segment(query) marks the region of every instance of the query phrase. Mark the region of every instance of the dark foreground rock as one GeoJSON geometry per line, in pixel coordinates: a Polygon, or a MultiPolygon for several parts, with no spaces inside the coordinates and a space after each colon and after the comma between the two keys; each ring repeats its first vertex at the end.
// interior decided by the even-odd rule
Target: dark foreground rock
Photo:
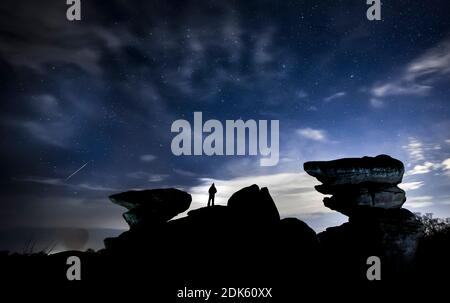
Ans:
{"type": "Polygon", "coordinates": [[[234,214],[235,217],[245,220],[250,220],[254,222],[256,221],[265,224],[277,223],[280,219],[280,216],[275,204],[266,187],[260,189],[256,184],[242,189],[233,194],[229,199],[227,205],[234,214]]]}
{"type": "MultiPolygon", "coordinates": [[[[105,249],[101,252],[104,256],[126,260],[126,267],[140,271],[150,267],[152,276],[163,276],[170,273],[170,279],[177,281],[193,281],[204,283],[247,285],[251,280],[252,285],[270,285],[282,280],[285,286],[291,281],[285,271],[296,273],[297,280],[313,281],[321,275],[318,265],[320,245],[316,234],[306,223],[294,218],[280,220],[279,213],[267,188],[259,188],[256,184],[235,192],[229,199],[227,206],[219,205],[190,210],[185,217],[155,224],[141,225],[137,228],[132,228],[118,237],[105,239],[105,249]],[[146,260],[145,266],[134,264],[146,260]]],[[[173,202],[165,201],[168,205],[173,202]]]]}
{"type": "MultiPolygon", "coordinates": [[[[304,164],[305,171],[324,183],[315,187],[319,192],[333,196],[323,198],[324,206],[348,216],[350,221],[341,226],[329,228],[319,236],[324,252],[333,265],[338,264],[338,260],[346,260],[341,264],[346,264],[348,274],[353,267],[356,271],[351,274],[354,278],[363,273],[355,266],[370,256],[376,256],[382,259],[388,270],[388,276],[393,277],[408,274],[414,267],[419,241],[424,236],[424,227],[415,215],[409,211],[401,208],[406,200],[405,192],[396,185],[401,182],[404,171],[403,163],[386,155],[381,155],[374,157],[351,158],[328,161],[322,161],[308,162],[304,164]]],[[[345,269],[341,267],[338,272],[345,269]]]]}
{"type": "Polygon", "coordinates": [[[334,273],[344,273],[356,280],[364,280],[366,272],[361,270],[360,264],[372,256],[379,257],[383,265],[383,276],[385,280],[394,280],[411,274],[415,269],[416,254],[420,240],[424,235],[424,229],[422,224],[414,214],[405,209],[388,210],[378,209],[374,211],[365,211],[349,219],[349,222],[337,227],[330,227],[318,235],[322,248],[330,267],[334,273]]]}

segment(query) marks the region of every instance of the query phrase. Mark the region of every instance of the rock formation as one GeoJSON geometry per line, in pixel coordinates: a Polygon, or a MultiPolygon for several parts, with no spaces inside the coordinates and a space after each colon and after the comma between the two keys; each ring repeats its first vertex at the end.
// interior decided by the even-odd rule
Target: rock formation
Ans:
{"type": "Polygon", "coordinates": [[[343,264],[349,265],[353,262],[361,262],[370,255],[379,256],[387,267],[392,271],[391,275],[403,274],[412,267],[419,240],[423,234],[423,226],[413,213],[401,208],[406,199],[405,192],[396,186],[402,181],[404,170],[403,163],[386,155],[381,155],[374,157],[351,158],[328,161],[305,162],[304,168],[307,173],[317,178],[324,184],[316,186],[316,190],[324,194],[331,194],[331,197],[325,197],[323,201],[325,206],[350,217],[349,222],[337,227],[328,228],[325,232],[320,233],[319,237],[325,253],[330,254],[331,258],[339,258],[343,264]]]}
{"type": "Polygon", "coordinates": [[[305,163],[304,168],[307,173],[317,178],[324,184],[316,186],[316,190],[324,194],[332,194],[331,198],[324,198],[324,204],[329,208],[338,211],[349,216],[354,212],[367,208],[399,209],[406,200],[405,192],[396,186],[402,181],[404,170],[403,163],[386,155],[380,155],[376,157],[351,158],[341,159],[330,161],[314,161],[305,163]]]}
{"type": "Polygon", "coordinates": [[[112,195],[109,197],[112,202],[128,209],[128,211],[123,214],[125,221],[133,228],[148,224],[152,224],[165,222],[188,209],[192,199],[190,194],[180,190],[172,188],[167,188],[163,189],[157,189],[136,191],[134,190],[112,195]]]}
{"type": "Polygon", "coordinates": [[[280,216],[275,204],[266,187],[260,189],[255,183],[234,193],[229,199],[227,205],[237,218],[238,217],[242,218],[245,220],[259,221],[265,224],[270,223],[276,223],[280,220],[280,216]]]}
{"type": "Polygon", "coordinates": [[[186,209],[190,201],[190,194],[172,189],[129,192],[111,196],[112,201],[129,209],[124,216],[131,228],[114,238],[105,239],[105,250],[101,253],[112,258],[114,263],[120,265],[120,276],[128,276],[133,273],[142,271],[160,280],[164,276],[173,284],[175,279],[182,285],[188,281],[207,283],[213,281],[222,285],[235,284],[244,284],[249,282],[273,285],[283,280],[282,286],[289,289],[290,275],[286,275],[287,270],[298,278],[292,284],[302,280],[312,282],[320,278],[319,262],[320,248],[317,234],[305,223],[295,218],[286,218],[280,221],[280,215],[268,189],[255,184],[238,190],[230,197],[226,205],[217,205],[210,207],[204,207],[188,211],[187,216],[170,220],[173,216],[186,209]]]}

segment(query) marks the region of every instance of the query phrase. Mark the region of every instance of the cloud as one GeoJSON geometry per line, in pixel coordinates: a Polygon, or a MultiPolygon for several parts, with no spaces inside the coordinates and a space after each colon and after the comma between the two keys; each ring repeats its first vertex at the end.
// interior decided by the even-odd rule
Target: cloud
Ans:
{"type": "Polygon", "coordinates": [[[411,83],[404,83],[400,82],[396,83],[386,83],[378,85],[373,87],[371,91],[373,96],[380,98],[389,96],[398,95],[426,95],[432,87],[427,85],[423,85],[411,83]]]}
{"type": "Polygon", "coordinates": [[[381,98],[389,96],[406,95],[410,95],[423,96],[428,94],[433,87],[432,85],[437,82],[450,75],[450,39],[446,39],[429,49],[406,65],[398,77],[391,81],[382,83],[378,83],[373,86],[370,93],[375,97],[381,98]]]}
{"type": "Polygon", "coordinates": [[[54,178],[38,177],[34,176],[30,176],[28,177],[14,178],[12,179],[16,181],[27,182],[37,183],[41,184],[52,185],[66,186],[67,185],[62,179],[54,178]]]}
{"type": "Polygon", "coordinates": [[[445,159],[442,163],[441,166],[444,172],[447,176],[450,176],[450,158],[445,159]]]}
{"type": "Polygon", "coordinates": [[[315,185],[319,184],[316,180],[305,173],[275,173],[277,174],[260,175],[241,177],[225,180],[205,178],[199,179],[200,185],[192,187],[188,190],[192,195],[193,199],[191,210],[205,205],[208,199],[208,187],[214,182],[218,191],[216,195],[216,204],[226,205],[229,197],[235,192],[244,187],[256,184],[262,187],[268,187],[270,193],[273,198],[282,217],[297,216],[301,215],[305,217],[311,216],[317,214],[322,214],[332,212],[322,204],[323,196],[314,189],[315,185]]]}
{"type": "Polygon", "coordinates": [[[142,171],[135,171],[137,172],[132,172],[127,174],[128,177],[136,179],[142,179],[147,181],[148,182],[159,182],[164,180],[170,175],[164,174],[155,174],[149,173],[142,171]]]}
{"type": "Polygon", "coordinates": [[[450,158],[442,160],[442,148],[440,144],[433,143],[431,144],[429,143],[425,144],[415,138],[411,137],[409,139],[408,137],[409,143],[405,146],[402,147],[407,150],[409,154],[410,162],[407,166],[413,168],[406,171],[405,176],[425,174],[435,171],[442,172],[446,175],[450,175],[450,158]]]}
{"type": "Polygon", "coordinates": [[[140,160],[144,162],[151,162],[157,158],[155,155],[147,154],[142,155],[140,156],[140,160]]]}
{"type": "Polygon", "coordinates": [[[327,136],[326,131],[318,129],[307,128],[297,129],[296,133],[305,138],[315,141],[323,142],[327,142],[328,140],[327,136]]]}
{"type": "Polygon", "coordinates": [[[430,206],[434,204],[432,200],[433,200],[433,197],[431,196],[418,196],[416,197],[408,198],[405,204],[406,207],[415,208],[421,208],[430,206]]]}
{"type": "Polygon", "coordinates": [[[77,67],[90,74],[98,74],[101,70],[99,65],[100,55],[100,50],[97,46],[98,42],[106,38],[112,41],[113,31],[106,35],[105,34],[109,29],[102,30],[103,36],[92,26],[75,27],[61,16],[61,6],[46,4],[42,11],[42,3],[29,1],[21,9],[9,10],[7,14],[3,14],[0,23],[2,28],[7,24],[17,24],[13,27],[9,27],[9,35],[4,36],[5,39],[0,39],[0,52],[5,60],[15,66],[26,67],[42,73],[50,64],[61,63],[77,67]],[[18,39],[13,37],[25,37],[28,39],[18,39]]]}
{"type": "Polygon", "coordinates": [[[81,184],[79,184],[78,187],[82,189],[86,189],[94,191],[119,191],[119,190],[115,188],[107,187],[100,185],[94,185],[83,183],[81,184]]]}
{"type": "Polygon", "coordinates": [[[374,108],[378,108],[376,109],[384,107],[384,102],[382,100],[375,98],[371,98],[370,101],[370,105],[374,108]]]}
{"type": "Polygon", "coordinates": [[[173,169],[174,172],[182,176],[193,177],[197,176],[197,174],[193,172],[185,170],[179,169],[173,169]]]}
{"type": "Polygon", "coordinates": [[[51,94],[42,94],[40,95],[32,96],[27,100],[27,104],[33,114],[33,117],[21,118],[11,118],[3,120],[6,124],[14,126],[27,132],[34,138],[47,144],[64,148],[68,147],[71,137],[75,130],[75,126],[70,122],[72,121],[70,113],[65,110],[59,100],[51,94]]]}
{"type": "Polygon", "coordinates": [[[229,9],[225,9],[219,18],[209,20],[211,30],[206,32],[201,24],[191,24],[188,33],[177,27],[169,27],[160,25],[157,29],[153,30],[154,43],[150,45],[136,45],[143,53],[147,53],[149,48],[167,59],[169,63],[159,68],[163,82],[181,94],[191,96],[202,96],[202,99],[207,99],[219,92],[226,86],[231,84],[241,88],[247,88],[259,85],[268,81],[276,81],[282,79],[287,71],[277,62],[283,62],[291,56],[276,41],[277,27],[266,25],[257,30],[248,29],[242,25],[242,20],[229,9]],[[247,67],[244,71],[242,67],[244,58],[249,58],[245,63],[247,67]],[[221,60],[217,61],[216,57],[210,54],[221,54],[221,60]],[[252,39],[247,39],[250,35],[252,39]],[[211,65],[216,67],[211,69],[211,65]],[[216,87],[212,91],[211,87],[216,87]]]}
{"type": "Polygon", "coordinates": [[[84,183],[77,184],[73,184],[65,182],[65,180],[57,178],[53,178],[34,176],[29,176],[27,177],[12,178],[15,181],[24,182],[28,182],[47,185],[67,187],[75,190],[86,189],[92,191],[119,191],[120,189],[115,188],[107,187],[100,185],[84,183]]]}
{"type": "Polygon", "coordinates": [[[406,171],[408,172],[404,175],[410,175],[425,174],[438,169],[442,166],[441,165],[440,163],[435,163],[427,161],[422,164],[418,165],[415,165],[412,170],[406,171]]]}
{"type": "Polygon", "coordinates": [[[424,151],[423,144],[417,139],[413,137],[409,137],[408,139],[409,143],[405,146],[402,147],[407,150],[409,154],[411,161],[416,162],[421,161],[425,159],[424,155],[424,151]]]}
{"type": "Polygon", "coordinates": [[[434,78],[438,77],[442,75],[450,75],[450,39],[446,39],[448,40],[443,41],[436,46],[428,50],[423,54],[409,64],[407,68],[407,80],[415,80],[422,77],[434,78]]]}
{"type": "Polygon", "coordinates": [[[422,181],[416,181],[414,182],[407,182],[399,184],[398,186],[405,191],[409,191],[414,190],[421,188],[424,184],[424,182],[422,181]]]}
{"type": "Polygon", "coordinates": [[[336,93],[332,95],[325,98],[324,99],[325,102],[329,102],[336,99],[346,96],[346,92],[340,92],[336,93]]]}
{"type": "Polygon", "coordinates": [[[299,90],[294,94],[298,97],[296,98],[303,99],[308,97],[308,93],[306,91],[302,90],[299,90]]]}

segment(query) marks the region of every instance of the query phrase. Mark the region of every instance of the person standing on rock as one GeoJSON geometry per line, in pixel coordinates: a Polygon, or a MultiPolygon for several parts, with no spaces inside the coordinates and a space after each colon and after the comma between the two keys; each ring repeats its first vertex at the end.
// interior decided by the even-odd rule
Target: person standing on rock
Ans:
{"type": "Polygon", "coordinates": [[[215,195],[217,191],[215,187],[214,182],[209,189],[208,191],[209,193],[209,197],[207,206],[209,207],[211,202],[211,206],[214,206],[214,203],[215,195]]]}

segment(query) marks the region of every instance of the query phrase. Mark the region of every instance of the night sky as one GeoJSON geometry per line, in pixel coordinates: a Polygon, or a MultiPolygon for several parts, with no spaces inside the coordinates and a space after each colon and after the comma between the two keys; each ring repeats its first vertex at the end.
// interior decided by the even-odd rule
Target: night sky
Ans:
{"type": "Polygon", "coordinates": [[[439,217],[450,217],[450,2],[446,0],[420,1],[384,1],[381,21],[367,21],[365,0],[277,1],[82,1],[82,21],[67,22],[65,0],[41,1],[16,1],[2,0],[0,4],[0,122],[1,126],[0,221],[0,249],[20,249],[28,241],[55,243],[56,249],[101,247],[103,237],[121,233],[127,226],[121,215],[126,210],[109,202],[108,195],[130,189],[176,187],[189,191],[193,196],[192,209],[206,205],[208,185],[215,181],[218,192],[215,202],[223,204],[232,192],[254,183],[268,187],[283,217],[294,216],[303,220],[317,231],[344,222],[347,218],[324,207],[321,195],[314,190],[315,180],[302,171],[304,161],[388,154],[403,161],[407,169],[402,187],[407,190],[406,207],[415,212],[430,212],[439,217]],[[193,120],[193,111],[201,111],[205,119],[280,120],[280,160],[277,166],[260,167],[260,156],[174,156],[169,148],[174,134],[169,130],[173,121],[179,119],[193,120]]]}

